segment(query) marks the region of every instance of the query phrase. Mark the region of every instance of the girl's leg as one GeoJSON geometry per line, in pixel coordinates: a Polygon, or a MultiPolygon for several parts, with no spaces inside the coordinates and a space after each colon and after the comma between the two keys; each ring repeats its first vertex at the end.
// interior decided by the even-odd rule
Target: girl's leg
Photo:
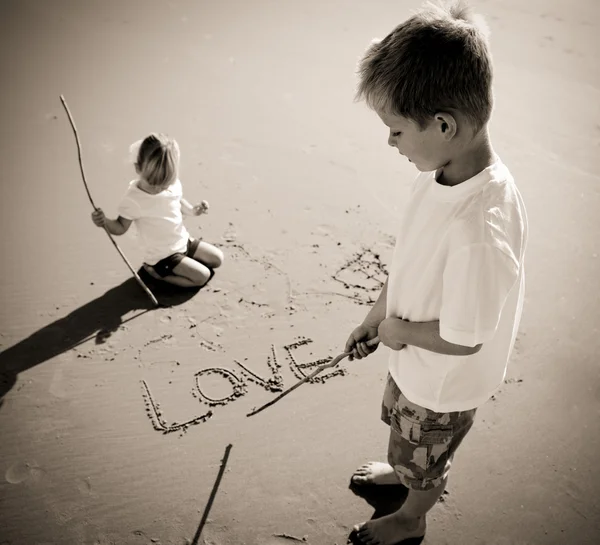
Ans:
{"type": "Polygon", "coordinates": [[[224,254],[220,249],[213,245],[203,241],[200,241],[196,250],[193,256],[193,259],[211,269],[216,269],[222,265],[224,258],[224,254]]]}
{"type": "Polygon", "coordinates": [[[184,256],[180,263],[176,265],[173,269],[174,274],[163,277],[164,281],[183,287],[200,287],[205,285],[211,277],[211,271],[203,264],[195,260],[184,256]]]}
{"type": "Polygon", "coordinates": [[[194,282],[188,278],[182,276],[168,275],[164,277],[159,275],[152,266],[148,265],[144,263],[143,267],[146,272],[155,279],[161,281],[165,281],[172,284],[182,287],[193,287],[197,285],[194,282]]]}

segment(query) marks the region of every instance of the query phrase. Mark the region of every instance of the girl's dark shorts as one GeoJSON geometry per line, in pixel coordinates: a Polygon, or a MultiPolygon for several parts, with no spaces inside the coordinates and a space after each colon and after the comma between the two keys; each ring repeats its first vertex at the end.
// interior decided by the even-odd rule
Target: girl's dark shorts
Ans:
{"type": "Polygon", "coordinates": [[[438,413],[410,402],[402,393],[389,373],[383,397],[381,419],[390,426],[390,436],[388,450],[388,462],[394,469],[402,484],[414,490],[427,490],[439,486],[447,475],[455,452],[474,422],[476,409],[447,413],[438,413]]]}
{"type": "Polygon", "coordinates": [[[193,257],[197,250],[201,239],[197,239],[190,237],[187,243],[187,248],[185,253],[175,253],[161,260],[154,265],[152,267],[157,274],[162,277],[165,277],[173,274],[173,269],[182,261],[184,257],[193,257]]]}

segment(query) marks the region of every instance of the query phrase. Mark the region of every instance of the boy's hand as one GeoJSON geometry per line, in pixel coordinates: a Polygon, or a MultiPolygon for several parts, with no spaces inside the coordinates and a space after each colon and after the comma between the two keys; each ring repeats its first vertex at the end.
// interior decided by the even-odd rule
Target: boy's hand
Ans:
{"type": "Polygon", "coordinates": [[[106,218],[103,212],[99,207],[92,212],[92,220],[95,225],[104,229],[105,225],[106,218]]]}
{"type": "Polygon", "coordinates": [[[353,330],[345,345],[345,352],[350,352],[349,361],[352,361],[354,358],[361,359],[368,356],[376,350],[378,345],[372,346],[368,346],[366,343],[378,335],[378,329],[377,327],[361,324],[353,330]]]}
{"type": "Polygon", "coordinates": [[[207,201],[203,200],[201,203],[193,207],[193,211],[194,215],[198,216],[202,214],[207,212],[209,208],[209,204],[207,201]]]}

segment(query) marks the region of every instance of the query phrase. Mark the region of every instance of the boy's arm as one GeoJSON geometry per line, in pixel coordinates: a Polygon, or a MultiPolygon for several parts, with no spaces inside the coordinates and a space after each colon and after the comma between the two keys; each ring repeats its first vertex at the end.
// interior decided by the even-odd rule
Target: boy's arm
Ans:
{"type": "Polygon", "coordinates": [[[385,318],[387,306],[387,298],[388,280],[387,278],[376,302],[367,315],[363,322],[364,325],[368,327],[378,327],[385,318]]]}
{"type": "Polygon", "coordinates": [[[362,324],[355,328],[348,339],[345,346],[345,352],[352,353],[349,358],[351,362],[356,357],[359,359],[367,356],[377,348],[377,345],[371,346],[367,345],[367,341],[375,337],[379,326],[385,318],[387,306],[387,293],[388,281],[387,279],[379,295],[377,300],[365,318],[362,324]]]}
{"type": "Polygon", "coordinates": [[[475,354],[481,349],[482,343],[472,347],[451,343],[443,339],[440,335],[439,320],[426,322],[411,322],[397,318],[391,317],[382,321],[379,326],[378,335],[382,343],[393,350],[399,350],[405,345],[410,345],[425,349],[437,353],[458,356],[463,356],[475,354]]]}

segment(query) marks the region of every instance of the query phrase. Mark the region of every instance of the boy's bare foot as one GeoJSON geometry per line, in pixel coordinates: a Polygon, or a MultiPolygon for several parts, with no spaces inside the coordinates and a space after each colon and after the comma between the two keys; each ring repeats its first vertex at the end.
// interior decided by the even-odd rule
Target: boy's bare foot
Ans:
{"type": "Polygon", "coordinates": [[[389,515],[354,526],[355,531],[360,543],[368,544],[387,545],[396,545],[411,538],[421,538],[425,535],[426,527],[426,521],[424,516],[417,519],[407,519],[397,511],[389,515]]]}
{"type": "Polygon", "coordinates": [[[363,484],[376,484],[380,485],[389,484],[401,484],[392,466],[386,463],[378,462],[368,462],[357,469],[352,477],[352,482],[360,485],[363,484]]]}

